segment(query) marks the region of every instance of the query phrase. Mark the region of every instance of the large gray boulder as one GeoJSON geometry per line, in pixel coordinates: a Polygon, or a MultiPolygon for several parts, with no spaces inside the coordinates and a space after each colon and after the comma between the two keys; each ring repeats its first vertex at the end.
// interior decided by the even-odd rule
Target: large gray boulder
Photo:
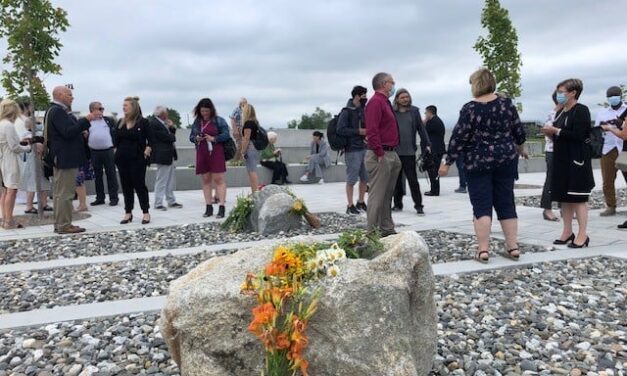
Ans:
{"type": "Polygon", "coordinates": [[[284,231],[300,228],[303,223],[302,217],[298,215],[291,213],[295,200],[284,188],[276,185],[267,185],[260,191],[253,193],[253,199],[254,207],[247,221],[247,230],[257,232],[261,234],[275,234],[284,231]]]}
{"type": "MultiPolygon", "coordinates": [[[[310,365],[309,372],[311,376],[355,376],[359,375],[386,376],[406,376],[427,375],[431,369],[436,347],[436,330],[437,320],[434,296],[435,282],[424,240],[414,232],[403,232],[383,239],[387,252],[371,260],[345,260],[340,263],[341,273],[337,278],[325,278],[319,283],[323,289],[318,310],[310,321],[307,331],[310,341],[305,356],[310,365]]],[[[252,318],[251,310],[255,304],[255,299],[240,294],[240,287],[247,271],[259,271],[270,261],[273,246],[265,246],[240,251],[234,254],[211,259],[172,283],[166,305],[162,312],[160,327],[173,358],[179,366],[183,376],[255,376],[261,374],[264,352],[260,342],[246,330],[252,318]]],[[[312,241],[300,236],[292,241],[312,241]]]]}

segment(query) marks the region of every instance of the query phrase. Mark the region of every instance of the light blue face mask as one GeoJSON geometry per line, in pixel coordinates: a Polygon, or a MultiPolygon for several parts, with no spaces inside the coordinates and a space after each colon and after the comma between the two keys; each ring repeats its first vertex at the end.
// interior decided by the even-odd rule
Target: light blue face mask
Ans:
{"type": "Polygon", "coordinates": [[[565,93],[557,93],[556,98],[558,104],[563,105],[567,102],[568,99],[565,93]]]}
{"type": "Polygon", "coordinates": [[[392,86],[392,87],[389,92],[388,97],[390,97],[394,96],[394,95],[396,91],[395,86],[392,86]]]}
{"type": "Polygon", "coordinates": [[[621,104],[622,100],[620,96],[612,96],[607,98],[609,105],[613,107],[617,106],[621,104]]]}

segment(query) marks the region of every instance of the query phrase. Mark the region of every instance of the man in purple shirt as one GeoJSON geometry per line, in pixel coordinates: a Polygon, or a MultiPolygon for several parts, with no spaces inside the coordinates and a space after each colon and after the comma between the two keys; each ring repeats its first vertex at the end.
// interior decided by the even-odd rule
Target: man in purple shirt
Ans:
{"type": "Polygon", "coordinates": [[[391,211],[391,203],[395,185],[401,166],[401,162],[395,150],[399,143],[399,130],[392,106],[388,98],[395,94],[395,83],[393,78],[390,74],[382,72],[376,74],[373,78],[372,83],[375,94],[368,102],[365,109],[366,134],[368,150],[365,157],[365,163],[368,174],[369,191],[368,198],[367,222],[369,230],[379,230],[382,237],[395,234],[391,211]]]}

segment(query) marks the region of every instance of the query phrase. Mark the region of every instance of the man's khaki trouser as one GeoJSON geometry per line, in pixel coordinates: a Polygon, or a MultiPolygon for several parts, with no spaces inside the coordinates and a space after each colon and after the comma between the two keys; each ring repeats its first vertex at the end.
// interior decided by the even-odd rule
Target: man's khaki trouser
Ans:
{"type": "Polygon", "coordinates": [[[368,183],[369,187],[367,205],[367,223],[369,231],[377,229],[384,233],[389,232],[394,230],[394,223],[392,219],[391,206],[394,189],[401,167],[401,163],[397,153],[394,151],[386,151],[380,163],[372,150],[367,150],[365,158],[365,164],[368,175],[368,183]]]}
{"type": "Polygon", "coordinates": [[[77,168],[67,169],[62,169],[54,168],[54,189],[53,194],[54,216],[55,222],[54,226],[56,230],[64,230],[72,223],[72,217],[73,205],[72,203],[75,192],[76,184],[77,168]]]}
{"type": "Polygon", "coordinates": [[[616,199],[615,182],[617,174],[617,170],[615,166],[615,162],[619,154],[618,150],[616,148],[601,157],[600,162],[602,174],[603,184],[603,192],[605,199],[607,207],[616,208],[616,199]]]}

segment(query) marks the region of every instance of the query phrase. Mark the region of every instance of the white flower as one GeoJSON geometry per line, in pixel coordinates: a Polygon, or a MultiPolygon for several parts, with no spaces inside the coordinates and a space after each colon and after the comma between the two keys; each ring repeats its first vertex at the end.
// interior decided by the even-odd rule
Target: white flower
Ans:
{"type": "Polygon", "coordinates": [[[333,265],[327,269],[327,275],[331,277],[336,277],[339,275],[340,271],[339,267],[337,265],[333,265]]]}
{"type": "Polygon", "coordinates": [[[346,257],[346,253],[344,249],[339,248],[337,251],[338,257],[338,259],[345,259],[346,257]]]}

